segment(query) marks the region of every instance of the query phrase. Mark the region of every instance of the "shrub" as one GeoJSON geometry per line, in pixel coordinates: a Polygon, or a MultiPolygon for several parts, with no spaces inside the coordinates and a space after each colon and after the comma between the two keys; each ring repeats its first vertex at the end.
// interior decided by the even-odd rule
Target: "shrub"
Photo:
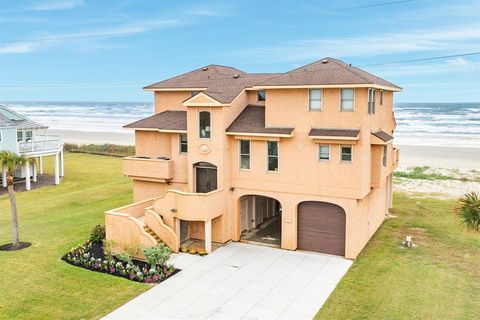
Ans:
{"type": "Polygon", "coordinates": [[[475,192],[465,194],[462,198],[459,199],[458,205],[456,209],[457,216],[461,223],[466,226],[467,230],[471,230],[480,231],[480,194],[475,192]]]}
{"type": "Polygon", "coordinates": [[[101,225],[96,225],[92,231],[90,237],[90,241],[96,243],[102,243],[105,238],[106,230],[105,232],[105,227],[101,225]]]}
{"type": "Polygon", "coordinates": [[[132,258],[129,254],[125,252],[121,252],[122,253],[118,253],[116,256],[118,259],[119,260],[127,264],[133,264],[132,259],[132,258]]]}
{"type": "Polygon", "coordinates": [[[165,263],[169,258],[172,252],[172,250],[168,247],[163,244],[156,244],[158,245],[148,248],[144,249],[143,252],[146,258],[148,265],[152,267],[159,266],[163,266],[165,263]]]}

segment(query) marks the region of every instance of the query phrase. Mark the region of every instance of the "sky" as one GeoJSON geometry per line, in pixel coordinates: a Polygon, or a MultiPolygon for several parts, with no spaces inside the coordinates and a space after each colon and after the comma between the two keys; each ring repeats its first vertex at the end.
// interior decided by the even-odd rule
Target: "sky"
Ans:
{"type": "Polygon", "coordinates": [[[364,69],[402,87],[404,91],[396,95],[396,102],[480,102],[480,55],[473,55],[415,62],[370,66],[379,63],[480,52],[480,1],[396,0],[315,1],[269,0],[206,1],[198,0],[170,1],[148,0],[38,0],[18,1],[0,0],[0,101],[153,101],[152,93],[141,90],[144,86],[208,64],[217,64],[233,66],[247,72],[284,72],[325,57],[334,57],[364,69]]]}

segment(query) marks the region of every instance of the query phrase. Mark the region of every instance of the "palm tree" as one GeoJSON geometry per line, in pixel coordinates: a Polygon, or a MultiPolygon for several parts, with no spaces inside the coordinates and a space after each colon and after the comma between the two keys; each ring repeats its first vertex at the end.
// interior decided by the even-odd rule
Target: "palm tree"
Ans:
{"type": "Polygon", "coordinates": [[[14,174],[18,167],[26,164],[27,163],[31,163],[31,159],[24,155],[20,155],[10,151],[0,151],[0,164],[3,170],[6,170],[7,174],[7,188],[10,200],[11,207],[12,223],[12,244],[5,246],[4,250],[14,250],[21,249],[29,245],[19,242],[18,222],[17,215],[17,211],[16,200],[13,186],[14,180],[14,174]]]}

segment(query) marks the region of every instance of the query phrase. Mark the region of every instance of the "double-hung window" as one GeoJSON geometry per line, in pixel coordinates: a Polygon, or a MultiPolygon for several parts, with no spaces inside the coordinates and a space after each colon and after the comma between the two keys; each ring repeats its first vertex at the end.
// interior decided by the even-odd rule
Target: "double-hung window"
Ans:
{"type": "Polygon", "coordinates": [[[309,92],[309,110],[312,111],[321,111],[322,109],[322,93],[323,93],[321,89],[310,89],[309,92]]]}
{"type": "Polygon", "coordinates": [[[368,89],[368,114],[375,114],[375,89],[368,89]]]}
{"type": "Polygon", "coordinates": [[[351,163],[352,161],[353,154],[352,149],[353,149],[351,145],[342,145],[340,148],[340,154],[341,162],[351,163]]]}
{"type": "Polygon", "coordinates": [[[387,165],[387,154],[388,150],[387,145],[384,145],[383,148],[383,154],[382,158],[383,166],[386,167],[387,165]]]}
{"type": "Polygon", "coordinates": [[[239,144],[240,162],[240,169],[247,170],[251,169],[250,168],[250,140],[239,140],[239,144]]]}
{"type": "Polygon", "coordinates": [[[319,145],[319,161],[329,161],[330,159],[330,145],[319,145]]]}
{"type": "Polygon", "coordinates": [[[22,142],[23,140],[23,131],[19,130],[17,132],[17,142],[22,142]]]}
{"type": "Polygon", "coordinates": [[[384,90],[380,90],[380,105],[383,105],[384,99],[384,90]]]}
{"type": "Polygon", "coordinates": [[[343,111],[354,111],[354,89],[350,88],[346,89],[341,89],[341,94],[340,92],[341,97],[340,110],[343,111]]]}
{"type": "Polygon", "coordinates": [[[179,134],[179,144],[180,154],[187,154],[188,150],[187,134],[179,134]]]}
{"type": "Polygon", "coordinates": [[[257,101],[262,102],[266,100],[266,94],[264,90],[261,90],[257,92],[257,101]]]}
{"type": "Polygon", "coordinates": [[[211,134],[210,119],[210,112],[206,111],[203,111],[199,113],[199,137],[202,138],[210,138],[211,134]]]}
{"type": "Polygon", "coordinates": [[[278,170],[278,155],[279,157],[278,142],[276,141],[267,141],[267,170],[273,172],[277,172],[278,170]]]}

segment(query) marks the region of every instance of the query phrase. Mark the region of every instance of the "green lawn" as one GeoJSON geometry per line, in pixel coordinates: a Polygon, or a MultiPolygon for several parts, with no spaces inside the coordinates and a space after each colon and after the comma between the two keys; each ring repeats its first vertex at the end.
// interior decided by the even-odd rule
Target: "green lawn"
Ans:
{"type": "Polygon", "coordinates": [[[394,204],[396,218],[386,221],[367,246],[317,315],[315,319],[478,319],[480,314],[480,233],[466,232],[455,219],[453,213],[455,205],[453,201],[411,198],[396,193],[394,204]],[[401,249],[399,245],[407,234],[414,236],[414,242],[419,246],[411,249],[401,249]]]}
{"type": "MultiPolygon", "coordinates": [[[[103,211],[129,203],[132,198],[130,182],[121,175],[121,161],[117,158],[67,153],[65,157],[66,179],[58,186],[49,186],[36,190],[17,194],[21,240],[31,242],[32,247],[16,252],[0,252],[0,319],[20,318],[25,319],[90,319],[102,316],[149,288],[148,285],[136,283],[120,278],[89,271],[69,265],[59,259],[73,246],[88,239],[90,231],[96,224],[103,224],[103,211]]],[[[0,198],[0,244],[11,242],[11,234],[10,209],[7,195],[0,198]]],[[[46,167],[49,172],[53,172],[53,161],[47,162],[46,167]]]]}

